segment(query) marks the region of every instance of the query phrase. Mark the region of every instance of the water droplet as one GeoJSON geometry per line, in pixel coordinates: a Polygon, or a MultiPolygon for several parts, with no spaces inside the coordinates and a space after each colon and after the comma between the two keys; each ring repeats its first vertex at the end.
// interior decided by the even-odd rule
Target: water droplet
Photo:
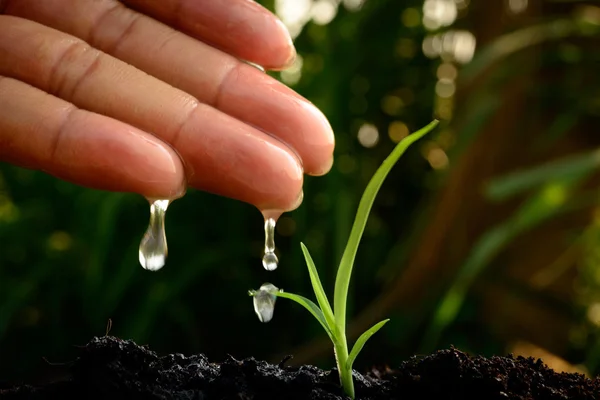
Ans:
{"type": "Polygon", "coordinates": [[[253,300],[254,308],[256,314],[261,322],[266,323],[272,319],[274,311],[274,308],[277,296],[273,293],[281,290],[269,283],[264,283],[258,291],[250,291],[249,294],[253,296],[253,300]]]}
{"type": "Polygon", "coordinates": [[[278,259],[275,253],[275,244],[274,239],[276,222],[275,218],[270,217],[265,219],[265,223],[264,227],[265,233],[265,242],[264,255],[262,261],[263,265],[266,270],[271,271],[277,269],[278,265],[278,259]]]}
{"type": "Polygon", "coordinates": [[[269,253],[265,253],[262,260],[264,268],[269,271],[272,271],[278,268],[278,260],[277,256],[273,253],[269,253]]]}
{"type": "Polygon", "coordinates": [[[141,241],[139,248],[139,259],[140,263],[145,270],[156,271],[164,266],[168,250],[165,231],[165,216],[170,200],[150,200],[150,220],[149,225],[141,241]]]}

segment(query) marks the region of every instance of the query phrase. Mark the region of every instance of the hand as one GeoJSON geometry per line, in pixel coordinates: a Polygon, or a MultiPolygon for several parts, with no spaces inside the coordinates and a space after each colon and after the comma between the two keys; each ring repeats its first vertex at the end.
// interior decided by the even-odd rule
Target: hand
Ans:
{"type": "Polygon", "coordinates": [[[243,59],[271,69],[280,69],[289,65],[295,57],[295,50],[286,29],[276,17],[251,0],[0,0],[0,87],[0,160],[31,168],[40,169],[66,180],[97,189],[136,192],[151,198],[173,198],[183,195],[186,185],[250,203],[262,209],[294,209],[298,204],[304,172],[320,176],[331,168],[334,143],[332,130],[322,113],[302,97],[256,68],[238,60],[243,59]]]}

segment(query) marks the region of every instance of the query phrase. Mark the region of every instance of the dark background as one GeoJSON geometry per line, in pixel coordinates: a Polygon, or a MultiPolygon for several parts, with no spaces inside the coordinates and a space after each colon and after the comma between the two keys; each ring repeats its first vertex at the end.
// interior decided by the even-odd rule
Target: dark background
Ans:
{"type": "MultiPolygon", "coordinates": [[[[299,305],[280,299],[272,323],[260,324],[246,291],[268,281],[291,292],[314,297],[298,242],[303,241],[311,251],[327,293],[332,294],[335,272],[351,226],[358,201],[370,177],[400,137],[439,117],[443,123],[434,133],[411,148],[390,174],[376,201],[356,261],[349,301],[349,332],[352,339],[381,318],[392,319],[367,345],[354,367],[362,371],[374,364],[394,365],[414,354],[424,354],[453,344],[465,351],[485,355],[509,353],[540,355],[554,368],[600,374],[600,211],[597,184],[600,155],[600,6],[597,1],[502,0],[368,0],[356,10],[357,0],[331,1],[337,15],[327,25],[318,12],[315,24],[307,15],[295,42],[303,64],[285,73],[274,73],[322,109],[336,132],[336,163],[327,177],[306,177],[304,205],[279,219],[276,240],[281,267],[271,274],[262,268],[263,222],[259,211],[248,205],[193,190],[170,206],[166,219],[170,254],[166,268],[154,274],[139,267],[137,247],[148,222],[148,205],[141,196],[87,190],[43,174],[0,163],[0,380],[51,379],[61,368],[47,364],[72,361],[78,346],[105,332],[108,319],[113,320],[111,335],[133,339],[160,352],[205,353],[216,362],[229,355],[278,361],[287,353],[295,356],[291,363],[314,363],[323,367],[333,366],[332,348],[317,322],[299,305]],[[368,141],[376,130],[378,142],[370,148],[368,141]]],[[[283,14],[286,1],[264,1],[266,6],[283,14]]],[[[318,1],[290,0],[297,5],[318,1]]]]}

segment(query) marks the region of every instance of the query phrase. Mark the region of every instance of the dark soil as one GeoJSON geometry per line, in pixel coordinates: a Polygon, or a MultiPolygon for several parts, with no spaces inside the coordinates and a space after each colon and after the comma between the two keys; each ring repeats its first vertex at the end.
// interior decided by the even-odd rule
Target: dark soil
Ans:
{"type": "MultiPolygon", "coordinates": [[[[235,399],[239,400],[262,399],[346,399],[339,387],[337,372],[321,370],[313,366],[291,367],[271,364],[251,358],[239,361],[231,358],[220,364],[210,363],[204,355],[184,356],[178,353],[161,357],[147,348],[128,341],[107,336],[94,339],[81,349],[79,357],[70,367],[70,378],[39,387],[25,386],[0,389],[0,398],[4,400],[21,399],[190,399],[235,399]]],[[[506,399],[600,399],[600,378],[589,379],[579,374],[557,373],[545,366],[541,360],[518,357],[472,357],[455,349],[449,349],[424,357],[413,357],[394,370],[375,370],[365,375],[354,373],[357,399],[474,399],[483,400],[506,399]]]]}

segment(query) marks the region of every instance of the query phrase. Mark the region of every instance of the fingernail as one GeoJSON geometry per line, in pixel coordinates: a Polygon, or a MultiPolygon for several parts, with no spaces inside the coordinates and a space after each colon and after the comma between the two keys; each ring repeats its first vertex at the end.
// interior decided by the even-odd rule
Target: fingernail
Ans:
{"type": "Polygon", "coordinates": [[[324,164],[323,168],[315,172],[311,173],[310,173],[307,175],[314,176],[322,176],[328,173],[332,168],[334,163],[334,160],[333,155],[329,160],[328,164],[324,164]]]}
{"type": "Polygon", "coordinates": [[[286,36],[288,46],[290,50],[290,53],[288,57],[286,63],[285,61],[283,70],[284,69],[292,65],[295,60],[297,56],[297,52],[294,45],[293,40],[287,27],[282,21],[278,19],[277,23],[286,36]]]}
{"type": "Polygon", "coordinates": [[[295,48],[293,46],[292,48],[292,52],[290,56],[286,62],[285,65],[284,69],[291,67],[293,65],[297,58],[297,53],[295,48]]]}

